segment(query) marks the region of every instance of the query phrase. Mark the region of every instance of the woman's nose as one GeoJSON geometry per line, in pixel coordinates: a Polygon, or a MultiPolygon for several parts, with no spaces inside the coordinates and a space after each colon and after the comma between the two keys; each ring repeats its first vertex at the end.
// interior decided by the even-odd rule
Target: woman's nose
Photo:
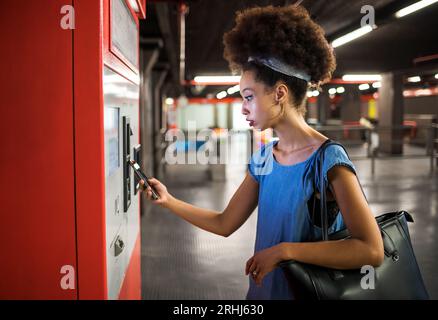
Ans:
{"type": "Polygon", "coordinates": [[[246,108],[244,104],[242,104],[241,112],[244,116],[245,115],[249,114],[249,112],[247,108],[246,108]]]}

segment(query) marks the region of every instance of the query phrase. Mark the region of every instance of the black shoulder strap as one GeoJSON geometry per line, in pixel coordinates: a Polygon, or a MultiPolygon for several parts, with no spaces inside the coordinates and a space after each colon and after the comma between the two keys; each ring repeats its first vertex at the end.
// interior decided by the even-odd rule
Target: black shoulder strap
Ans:
{"type": "MultiPolygon", "coordinates": [[[[321,146],[317,155],[316,159],[318,166],[315,165],[315,171],[319,176],[320,207],[321,221],[322,237],[323,241],[328,241],[328,218],[326,198],[326,191],[327,185],[325,184],[323,167],[325,150],[328,146],[333,145],[337,145],[341,146],[344,150],[349,160],[351,160],[349,156],[347,151],[343,145],[328,138],[321,146]],[[319,169],[319,172],[316,172],[317,168],[319,169]]],[[[367,202],[368,201],[364,192],[361,184],[356,173],[356,177],[362,192],[367,202]]]]}

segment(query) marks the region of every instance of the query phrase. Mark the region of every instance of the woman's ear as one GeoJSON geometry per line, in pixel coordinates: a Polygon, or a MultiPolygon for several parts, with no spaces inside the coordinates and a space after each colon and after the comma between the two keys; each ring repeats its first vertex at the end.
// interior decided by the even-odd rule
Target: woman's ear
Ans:
{"type": "Polygon", "coordinates": [[[276,94],[276,101],[280,103],[280,102],[282,103],[286,102],[288,95],[288,87],[284,84],[279,84],[276,89],[275,96],[276,94]]]}

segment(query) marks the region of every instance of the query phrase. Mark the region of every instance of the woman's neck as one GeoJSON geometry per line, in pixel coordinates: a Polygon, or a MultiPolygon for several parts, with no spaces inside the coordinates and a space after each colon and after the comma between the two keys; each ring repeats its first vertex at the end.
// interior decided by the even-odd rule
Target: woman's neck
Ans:
{"type": "Polygon", "coordinates": [[[304,117],[291,108],[285,115],[276,125],[273,129],[279,138],[277,146],[278,149],[286,151],[293,151],[305,148],[311,146],[318,146],[327,139],[326,137],[308,125],[304,119],[304,117]]]}

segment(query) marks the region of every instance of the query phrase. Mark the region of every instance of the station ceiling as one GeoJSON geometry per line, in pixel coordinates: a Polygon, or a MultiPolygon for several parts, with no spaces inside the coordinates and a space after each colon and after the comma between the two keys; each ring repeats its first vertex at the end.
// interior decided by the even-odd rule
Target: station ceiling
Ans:
{"type": "MultiPolygon", "coordinates": [[[[314,20],[320,24],[326,32],[326,37],[331,41],[340,36],[360,27],[360,21],[363,16],[360,11],[363,5],[371,5],[375,8],[377,29],[360,38],[335,49],[338,66],[334,76],[339,78],[342,74],[365,72],[369,73],[396,72],[411,73],[426,72],[430,73],[438,70],[438,58],[419,63],[416,59],[438,54],[438,3],[400,19],[395,18],[394,12],[418,0],[304,0],[301,4],[308,9],[314,20]]],[[[256,5],[263,6],[271,4],[278,6],[296,3],[292,0],[194,0],[185,2],[190,9],[186,17],[186,54],[185,79],[190,80],[196,75],[215,74],[229,74],[228,66],[222,55],[223,51],[222,35],[234,26],[235,12],[256,5]]],[[[141,22],[141,39],[162,38],[164,43],[160,57],[160,62],[169,66],[171,76],[176,82],[179,78],[179,50],[180,46],[178,1],[150,0],[147,9],[147,19],[141,22]]]]}

